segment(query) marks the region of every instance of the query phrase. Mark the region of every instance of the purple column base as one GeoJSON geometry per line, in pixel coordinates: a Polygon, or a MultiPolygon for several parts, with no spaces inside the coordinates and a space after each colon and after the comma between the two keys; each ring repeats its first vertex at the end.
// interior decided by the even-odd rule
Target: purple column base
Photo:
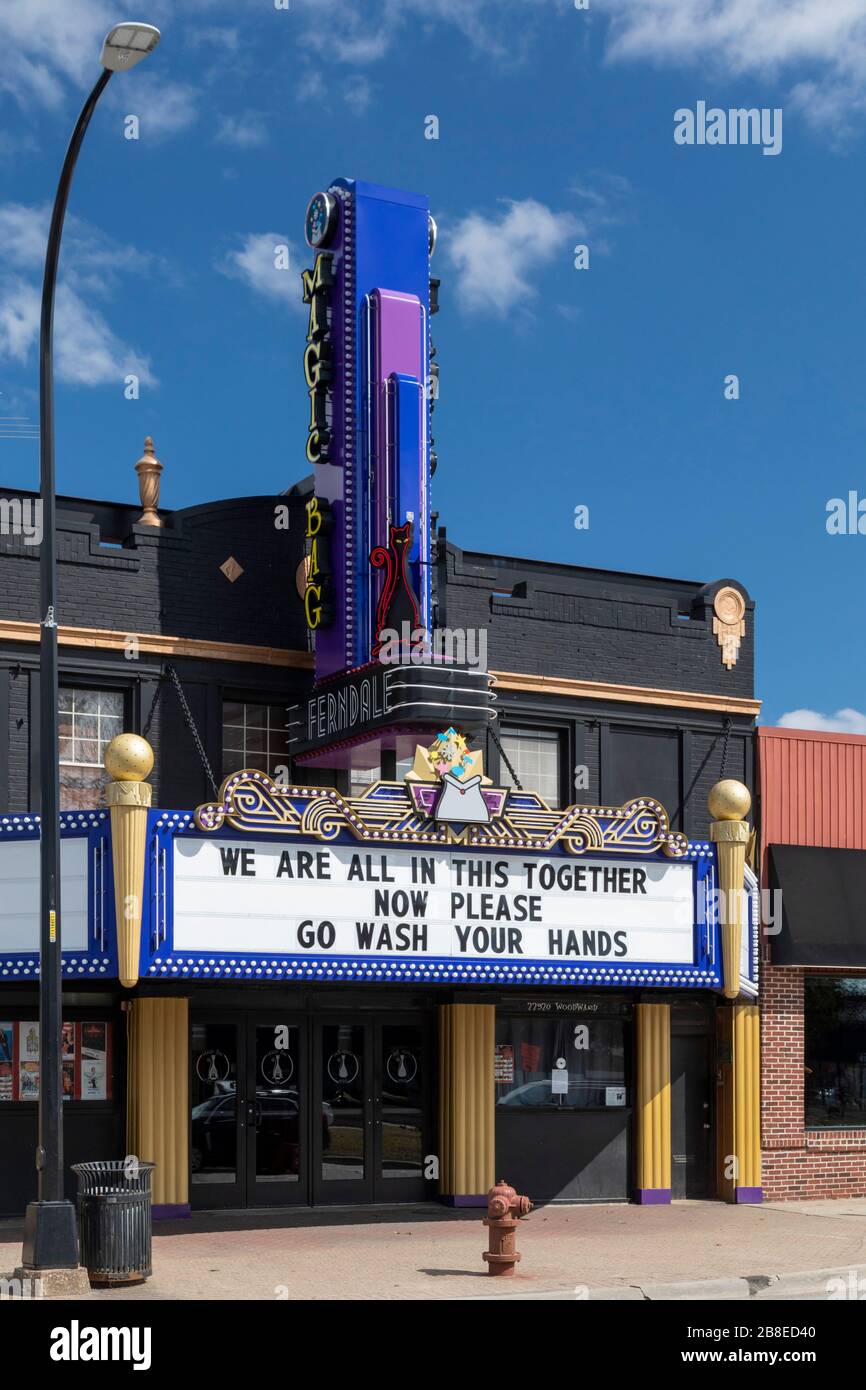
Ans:
{"type": "Polygon", "coordinates": [[[671,1204],[671,1189],[637,1189],[635,1197],[637,1204],[646,1205],[671,1204]]]}
{"type": "Polygon", "coordinates": [[[454,1195],[440,1194],[437,1200],[443,1205],[456,1208],[466,1207],[471,1208],[486,1208],[488,1203],[487,1194],[454,1195]]]}
{"type": "Polygon", "coordinates": [[[735,1190],[735,1200],[737,1204],[760,1204],[763,1200],[763,1195],[762,1188],[758,1187],[737,1187],[735,1190]]]}
{"type": "Polygon", "coordinates": [[[191,1217],[191,1207],[189,1203],[183,1204],[168,1204],[154,1205],[152,1208],[152,1217],[154,1221],[165,1220],[171,1220],[191,1217]]]}

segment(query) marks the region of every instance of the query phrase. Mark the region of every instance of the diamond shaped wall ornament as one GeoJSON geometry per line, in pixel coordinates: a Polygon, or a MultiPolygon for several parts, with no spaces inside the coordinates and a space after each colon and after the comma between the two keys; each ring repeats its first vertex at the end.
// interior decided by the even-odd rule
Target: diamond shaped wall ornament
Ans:
{"type": "Polygon", "coordinates": [[[244,573],[243,568],[233,556],[229,556],[219,568],[229,581],[233,583],[244,573]]]}

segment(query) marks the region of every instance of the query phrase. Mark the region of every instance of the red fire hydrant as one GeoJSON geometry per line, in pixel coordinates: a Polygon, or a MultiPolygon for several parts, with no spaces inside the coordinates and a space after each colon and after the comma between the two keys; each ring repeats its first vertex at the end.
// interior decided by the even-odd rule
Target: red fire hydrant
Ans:
{"type": "Polygon", "coordinates": [[[534,1206],[527,1196],[519,1196],[514,1189],[502,1179],[488,1192],[488,1209],[484,1224],[489,1230],[489,1250],[483,1253],[483,1259],[487,1262],[489,1275],[514,1276],[516,1263],[522,1258],[516,1248],[516,1228],[518,1219],[528,1214],[534,1206]]]}

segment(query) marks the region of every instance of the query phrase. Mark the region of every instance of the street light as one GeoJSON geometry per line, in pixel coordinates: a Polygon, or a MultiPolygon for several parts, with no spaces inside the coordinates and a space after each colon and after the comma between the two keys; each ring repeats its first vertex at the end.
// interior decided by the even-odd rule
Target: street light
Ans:
{"type": "Polygon", "coordinates": [[[63,224],[75,165],[92,113],[113,72],[128,70],[150,54],[159,42],[159,30],[145,23],[128,22],[114,26],[104,41],[100,59],[103,69],[80,113],[65,156],[53,207],[45,261],[40,324],[40,486],[43,534],[40,549],[40,682],[39,753],[41,798],[40,875],[40,1075],[36,1161],[38,1173],[38,1200],[26,1208],[22,1266],[28,1271],[69,1270],[78,1266],[78,1246],[74,1207],[64,1199],[61,1036],[62,1014],[58,697],[53,366],[53,321],[56,280],[63,224]]]}

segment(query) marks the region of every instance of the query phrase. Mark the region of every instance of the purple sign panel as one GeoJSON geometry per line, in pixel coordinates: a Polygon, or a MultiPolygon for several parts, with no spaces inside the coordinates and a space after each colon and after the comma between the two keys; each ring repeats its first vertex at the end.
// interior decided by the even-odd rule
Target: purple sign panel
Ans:
{"type": "Polygon", "coordinates": [[[387,576],[370,565],[371,552],[388,550],[392,529],[410,527],[411,542],[405,560],[405,575],[415,601],[419,625],[430,629],[430,445],[428,383],[430,376],[430,216],[426,197],[341,178],[310,201],[305,231],[316,260],[304,276],[304,298],[311,306],[304,370],[311,401],[306,456],[314,467],[316,496],[328,506],[328,557],[321,544],[307,564],[307,584],[315,589],[306,611],[322,618],[316,629],[316,681],[368,663],[373,655],[376,619],[387,576]]]}

